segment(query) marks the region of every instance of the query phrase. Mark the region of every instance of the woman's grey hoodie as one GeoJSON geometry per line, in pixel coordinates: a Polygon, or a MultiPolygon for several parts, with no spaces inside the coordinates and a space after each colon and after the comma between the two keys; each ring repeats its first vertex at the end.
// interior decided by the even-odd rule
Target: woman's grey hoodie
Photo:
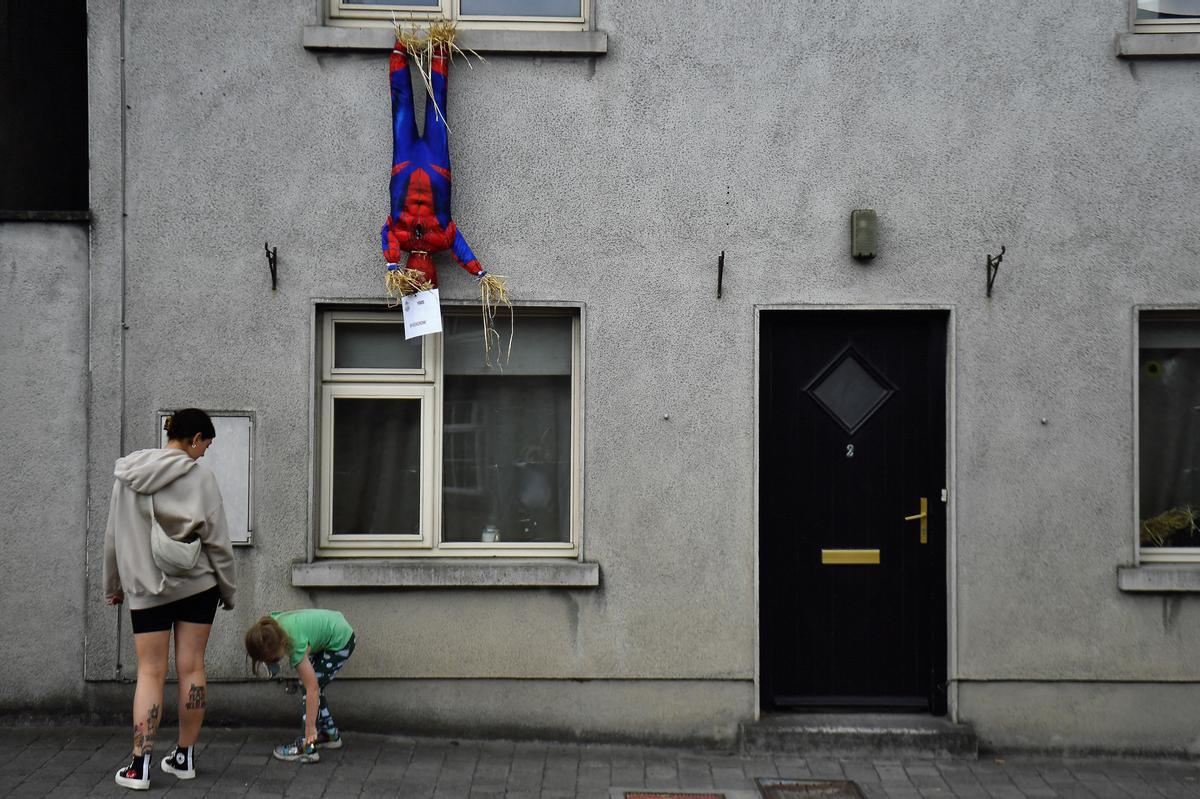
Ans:
{"type": "Polygon", "coordinates": [[[236,586],[235,565],[221,496],[215,476],[179,449],[140,449],[116,461],[114,482],[106,531],[103,583],[106,596],[123,590],[132,611],[153,607],[191,596],[217,586],[224,606],[232,609],[236,586]],[[198,536],[202,542],[202,553],[197,564],[189,573],[177,577],[165,576],[152,560],[150,540],[150,504],[152,499],[154,515],[167,535],[178,540],[190,540],[198,536]]]}

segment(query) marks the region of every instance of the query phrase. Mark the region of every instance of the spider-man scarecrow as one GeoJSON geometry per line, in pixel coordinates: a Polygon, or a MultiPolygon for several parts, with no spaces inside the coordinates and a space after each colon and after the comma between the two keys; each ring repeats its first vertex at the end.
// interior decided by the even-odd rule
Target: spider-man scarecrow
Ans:
{"type": "Polygon", "coordinates": [[[390,296],[397,298],[410,293],[436,288],[438,275],[431,255],[448,249],[461,266],[480,280],[486,312],[494,309],[494,302],[507,300],[503,279],[484,271],[451,216],[451,174],[446,120],[448,71],[455,29],[448,25],[435,25],[422,37],[416,32],[397,32],[396,43],[389,60],[394,144],[390,184],[391,211],[381,233],[383,254],[389,264],[385,282],[390,296]],[[410,46],[423,49],[428,69],[421,69],[428,93],[423,136],[417,133],[408,60],[410,46]],[[408,254],[402,267],[402,253],[408,254]]]}

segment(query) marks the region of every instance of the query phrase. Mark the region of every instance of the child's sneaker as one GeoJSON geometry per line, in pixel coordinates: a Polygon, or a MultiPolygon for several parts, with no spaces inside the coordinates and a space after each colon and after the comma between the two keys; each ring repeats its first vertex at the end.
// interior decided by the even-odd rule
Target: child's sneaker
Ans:
{"type": "Polygon", "coordinates": [[[337,749],[342,747],[342,741],[340,733],[337,729],[319,731],[314,745],[318,748],[337,749]]]}
{"type": "Polygon", "coordinates": [[[194,764],[194,747],[181,747],[176,745],[161,762],[161,767],[163,771],[173,774],[179,779],[187,780],[194,779],[196,775],[194,764]]]}
{"type": "Polygon", "coordinates": [[[115,780],[118,785],[135,790],[148,790],[149,786],[150,754],[146,753],[142,755],[133,755],[130,763],[116,772],[115,780]]]}
{"type": "Polygon", "coordinates": [[[273,751],[274,758],[286,761],[295,761],[303,763],[312,763],[320,761],[319,754],[316,750],[315,744],[307,744],[302,737],[294,742],[277,746],[273,751]]]}

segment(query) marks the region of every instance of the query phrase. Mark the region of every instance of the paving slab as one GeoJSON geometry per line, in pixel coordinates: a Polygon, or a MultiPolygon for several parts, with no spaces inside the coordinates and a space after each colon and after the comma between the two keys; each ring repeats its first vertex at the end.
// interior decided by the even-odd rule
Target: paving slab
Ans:
{"type": "Polygon", "coordinates": [[[0,727],[0,797],[166,797],[170,799],[209,797],[291,797],[295,799],[362,799],[373,796],[412,799],[624,799],[626,791],[715,792],[729,799],[758,799],[755,777],[851,779],[869,799],[952,797],[960,799],[1028,799],[1032,797],[1200,798],[1200,764],[1194,761],[1108,758],[1004,756],[931,758],[840,756],[834,754],[768,753],[621,745],[436,739],[344,732],[345,748],[322,751],[322,761],[314,764],[284,763],[269,756],[273,746],[294,736],[292,730],[206,728],[197,751],[197,779],[183,782],[160,770],[155,759],[151,791],[133,792],[115,785],[112,776],[128,757],[128,731],[116,728],[18,727],[0,727]]]}

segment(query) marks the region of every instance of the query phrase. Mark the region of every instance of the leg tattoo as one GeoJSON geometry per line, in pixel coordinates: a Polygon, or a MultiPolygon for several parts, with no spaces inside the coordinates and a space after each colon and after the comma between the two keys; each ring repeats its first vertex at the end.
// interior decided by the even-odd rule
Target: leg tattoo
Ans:
{"type": "Polygon", "coordinates": [[[149,754],[153,749],[153,745],[159,722],[160,710],[159,705],[155,704],[150,709],[147,716],[147,721],[144,738],[142,746],[142,754],[149,754]]]}
{"type": "Polygon", "coordinates": [[[206,708],[206,687],[193,684],[190,688],[185,708],[190,710],[195,709],[202,709],[206,708]]]}
{"type": "Polygon", "coordinates": [[[153,744],[159,721],[160,711],[159,705],[155,704],[150,708],[145,725],[140,722],[135,724],[133,740],[134,753],[147,754],[153,750],[153,744]]]}

